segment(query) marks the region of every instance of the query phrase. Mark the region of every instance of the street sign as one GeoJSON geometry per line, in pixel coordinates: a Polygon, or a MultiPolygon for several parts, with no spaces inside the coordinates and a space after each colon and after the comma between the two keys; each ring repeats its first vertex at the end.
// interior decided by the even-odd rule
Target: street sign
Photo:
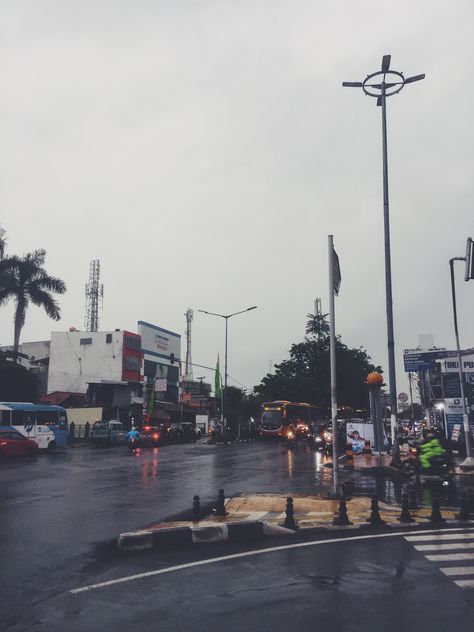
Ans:
{"type": "Polygon", "coordinates": [[[24,426],[25,431],[29,434],[33,429],[33,424],[27,423],[25,423],[24,426]]]}
{"type": "Polygon", "coordinates": [[[443,394],[444,398],[461,398],[461,392],[459,378],[459,373],[446,373],[441,375],[442,379],[443,394]]]}
{"type": "Polygon", "coordinates": [[[450,356],[450,352],[445,349],[427,350],[422,350],[404,349],[404,368],[405,372],[413,372],[428,371],[435,368],[435,360],[442,359],[450,356]]]}
{"type": "Polygon", "coordinates": [[[402,403],[404,403],[408,401],[408,396],[406,393],[402,392],[398,394],[398,400],[402,403]]]}

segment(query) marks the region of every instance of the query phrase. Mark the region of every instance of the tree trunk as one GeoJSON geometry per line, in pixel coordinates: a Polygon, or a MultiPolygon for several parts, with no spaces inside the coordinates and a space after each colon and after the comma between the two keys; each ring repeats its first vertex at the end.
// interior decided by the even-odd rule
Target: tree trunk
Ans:
{"type": "Polygon", "coordinates": [[[14,320],[14,341],[13,350],[15,354],[18,353],[18,350],[21,332],[25,321],[25,307],[23,303],[19,302],[16,307],[15,311],[14,320]]]}

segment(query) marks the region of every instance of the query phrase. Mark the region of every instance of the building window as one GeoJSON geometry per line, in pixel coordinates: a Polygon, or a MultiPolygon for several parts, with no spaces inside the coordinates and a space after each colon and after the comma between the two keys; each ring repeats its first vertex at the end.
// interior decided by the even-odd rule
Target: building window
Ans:
{"type": "Polygon", "coordinates": [[[139,372],[140,368],[140,358],[135,356],[125,356],[124,363],[126,371],[130,371],[139,372]]]}
{"type": "Polygon", "coordinates": [[[111,333],[107,333],[106,336],[106,343],[111,343],[112,341],[112,335],[111,333]]]}
{"type": "Polygon", "coordinates": [[[92,344],[92,338],[81,338],[80,341],[80,345],[87,345],[92,344]]]}
{"type": "Polygon", "coordinates": [[[141,339],[142,338],[133,336],[127,335],[124,336],[125,340],[125,348],[137,351],[141,351],[141,339]]]}

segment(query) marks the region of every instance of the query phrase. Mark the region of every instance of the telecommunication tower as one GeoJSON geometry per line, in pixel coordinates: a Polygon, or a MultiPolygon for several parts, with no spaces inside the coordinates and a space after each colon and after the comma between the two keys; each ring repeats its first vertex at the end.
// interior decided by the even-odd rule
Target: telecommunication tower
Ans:
{"type": "Polygon", "coordinates": [[[189,307],[185,313],[186,321],[186,330],[187,348],[186,352],[185,373],[183,380],[188,382],[193,381],[192,359],[191,352],[191,328],[193,317],[194,311],[189,307]]]}
{"type": "Polygon", "coordinates": [[[86,301],[85,330],[93,332],[98,331],[99,323],[99,317],[98,313],[100,301],[100,307],[102,307],[103,295],[104,294],[103,285],[99,282],[100,276],[100,261],[96,259],[91,261],[89,271],[89,281],[86,285],[85,289],[86,301]]]}

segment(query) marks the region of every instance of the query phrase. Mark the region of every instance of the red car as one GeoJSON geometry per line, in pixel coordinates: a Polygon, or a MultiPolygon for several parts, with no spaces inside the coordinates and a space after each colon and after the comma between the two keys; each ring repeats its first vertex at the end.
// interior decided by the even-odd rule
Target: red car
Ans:
{"type": "Polygon", "coordinates": [[[9,455],[9,456],[24,455],[32,455],[38,450],[38,446],[36,442],[24,436],[13,428],[12,430],[0,430],[0,456],[9,455]]]}

